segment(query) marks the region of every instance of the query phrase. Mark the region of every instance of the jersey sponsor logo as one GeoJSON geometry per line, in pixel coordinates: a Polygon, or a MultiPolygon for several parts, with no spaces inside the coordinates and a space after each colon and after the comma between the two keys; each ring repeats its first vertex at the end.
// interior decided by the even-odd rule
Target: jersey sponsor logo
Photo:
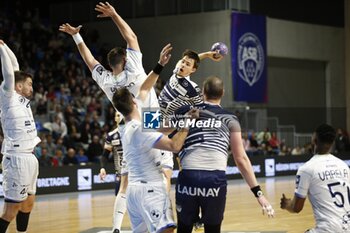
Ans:
{"type": "Polygon", "coordinates": [[[300,181],[300,175],[296,175],[296,188],[298,189],[300,181]]]}
{"type": "Polygon", "coordinates": [[[117,89],[124,88],[124,87],[128,89],[129,90],[131,90],[129,89],[135,85],[135,83],[133,82],[131,82],[127,85],[118,85],[118,84],[115,86],[110,88],[111,92],[114,93],[115,93],[117,89]]]}
{"type": "Polygon", "coordinates": [[[153,209],[152,211],[151,209],[150,215],[153,221],[159,220],[161,216],[161,212],[159,210],[155,209],[153,209]]]}
{"type": "Polygon", "coordinates": [[[105,69],[101,66],[99,66],[99,68],[98,66],[96,70],[99,75],[103,75],[102,74],[104,70],[105,69]]]}
{"type": "Polygon", "coordinates": [[[28,120],[24,122],[25,126],[30,126],[31,124],[29,120],[28,120]]]}
{"type": "Polygon", "coordinates": [[[25,101],[25,98],[23,96],[19,96],[19,101],[22,105],[25,101]]]}
{"type": "Polygon", "coordinates": [[[218,197],[219,191],[220,191],[220,187],[216,188],[208,188],[190,187],[178,185],[177,187],[177,191],[178,193],[190,196],[194,196],[209,197],[218,197]]]}
{"type": "Polygon", "coordinates": [[[249,86],[253,86],[260,78],[263,72],[264,68],[265,59],[264,58],[264,50],[260,41],[258,37],[254,34],[249,32],[242,35],[238,42],[238,51],[237,55],[238,67],[238,74],[240,78],[246,82],[249,86]]]}

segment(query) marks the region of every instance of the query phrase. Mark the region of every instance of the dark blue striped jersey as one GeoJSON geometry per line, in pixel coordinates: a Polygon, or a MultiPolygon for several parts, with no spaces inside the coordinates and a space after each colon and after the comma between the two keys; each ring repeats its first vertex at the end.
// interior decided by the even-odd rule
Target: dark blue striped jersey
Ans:
{"type": "MultiPolygon", "coordinates": [[[[235,131],[236,132],[240,132],[240,126],[237,117],[228,111],[224,110],[221,106],[208,103],[202,103],[194,107],[200,109],[200,113],[199,118],[195,121],[195,125],[191,126],[183,147],[179,154],[182,167],[184,169],[213,170],[226,170],[228,154],[228,150],[230,143],[230,133],[235,131]]],[[[174,113],[178,116],[184,114],[190,110],[193,106],[183,106],[174,113]]]]}
{"type": "Polygon", "coordinates": [[[203,101],[200,88],[196,83],[191,81],[189,77],[179,78],[174,73],[164,87],[160,94],[158,99],[162,116],[163,119],[173,115],[175,110],[182,106],[187,105],[196,105],[204,102],[203,101]]]}
{"type": "Polygon", "coordinates": [[[105,143],[111,150],[113,157],[115,168],[117,174],[121,174],[123,157],[123,152],[121,140],[119,130],[118,132],[118,128],[117,128],[112,131],[109,132],[106,137],[105,143]]]}

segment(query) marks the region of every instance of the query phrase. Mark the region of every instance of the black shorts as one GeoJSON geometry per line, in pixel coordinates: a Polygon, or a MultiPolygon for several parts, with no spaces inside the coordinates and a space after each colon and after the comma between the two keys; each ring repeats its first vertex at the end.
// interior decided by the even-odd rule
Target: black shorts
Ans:
{"type": "Polygon", "coordinates": [[[223,217],[226,201],[227,183],[225,171],[215,171],[193,170],[182,170],[179,174],[176,186],[176,206],[178,221],[180,221],[186,225],[191,225],[197,221],[198,221],[199,209],[201,209],[201,221],[205,224],[212,225],[221,224],[223,217]]]}

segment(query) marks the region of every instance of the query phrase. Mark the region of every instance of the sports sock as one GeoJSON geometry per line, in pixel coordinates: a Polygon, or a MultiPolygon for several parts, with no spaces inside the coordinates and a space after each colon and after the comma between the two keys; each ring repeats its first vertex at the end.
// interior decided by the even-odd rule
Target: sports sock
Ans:
{"type": "Polygon", "coordinates": [[[20,232],[26,232],[28,225],[29,220],[30,212],[26,213],[19,211],[16,217],[16,221],[17,231],[20,232]]]}
{"type": "Polygon", "coordinates": [[[0,218],[0,233],[5,233],[7,229],[10,222],[7,221],[2,218],[0,218]]]}
{"type": "Polygon", "coordinates": [[[115,199],[113,217],[113,229],[117,229],[120,230],[124,215],[126,211],[126,195],[122,193],[119,193],[116,197],[115,199]]]}

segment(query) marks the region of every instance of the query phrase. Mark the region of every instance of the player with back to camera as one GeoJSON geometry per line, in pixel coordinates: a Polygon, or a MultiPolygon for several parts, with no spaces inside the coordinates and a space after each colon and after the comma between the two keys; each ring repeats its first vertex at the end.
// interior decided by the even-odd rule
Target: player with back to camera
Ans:
{"type": "Polygon", "coordinates": [[[298,213],[302,211],[307,195],[311,203],[316,223],[315,227],[306,231],[308,233],[319,233],[332,232],[341,233],[350,232],[350,171],[348,166],[345,162],[331,154],[336,135],[335,129],[331,126],[326,124],[322,124],[316,128],[313,138],[313,143],[315,146],[315,155],[307,162],[299,168],[296,177],[296,186],[293,199],[289,199],[283,193],[281,200],[281,208],[293,213],[298,213]]]}
{"type": "MultiPolygon", "coordinates": [[[[132,232],[172,232],[176,225],[173,218],[171,208],[169,212],[169,194],[164,180],[164,176],[159,168],[154,162],[157,157],[158,149],[172,151],[176,152],[180,150],[187,135],[188,129],[184,128],[174,135],[171,139],[159,132],[153,131],[151,132],[142,130],[141,116],[137,106],[142,102],[142,96],[133,97],[131,93],[125,88],[116,90],[113,99],[114,106],[124,115],[126,124],[121,133],[124,157],[128,168],[128,179],[129,183],[127,191],[127,207],[132,227],[132,232]]],[[[197,110],[190,110],[187,114],[195,118],[197,110]]]]}
{"type": "MultiPolygon", "coordinates": [[[[179,173],[176,186],[176,207],[178,219],[178,232],[185,233],[191,233],[193,225],[197,220],[199,211],[203,214],[201,220],[204,224],[204,229],[206,233],[219,233],[221,229],[221,224],[223,219],[226,200],[227,186],[226,172],[229,145],[230,146],[235,163],[265,213],[270,217],[274,217],[274,210],[266,198],[257,182],[251,163],[244,149],[242,141],[240,125],[236,116],[220,107],[221,100],[224,93],[224,87],[222,79],[212,76],[204,80],[203,89],[204,102],[193,107],[199,110],[199,117],[196,123],[200,122],[204,124],[208,120],[216,123],[213,127],[204,127],[196,126],[190,128],[188,135],[182,148],[179,154],[182,169],[179,173]]],[[[175,112],[175,116],[180,116],[193,106],[183,106],[175,112]]]]}
{"type": "Polygon", "coordinates": [[[3,81],[0,87],[0,112],[1,124],[4,134],[4,139],[1,150],[3,156],[2,167],[3,173],[4,209],[0,219],[0,233],[5,233],[10,222],[16,217],[16,222],[17,232],[26,232],[28,225],[30,214],[33,208],[36,190],[36,184],[39,168],[37,159],[33,153],[34,147],[40,142],[40,138],[38,137],[35,123],[30,105],[30,99],[33,93],[32,82],[32,75],[19,70],[19,66],[16,58],[14,54],[4,42],[0,39],[0,54],[2,67],[3,81]]]}

